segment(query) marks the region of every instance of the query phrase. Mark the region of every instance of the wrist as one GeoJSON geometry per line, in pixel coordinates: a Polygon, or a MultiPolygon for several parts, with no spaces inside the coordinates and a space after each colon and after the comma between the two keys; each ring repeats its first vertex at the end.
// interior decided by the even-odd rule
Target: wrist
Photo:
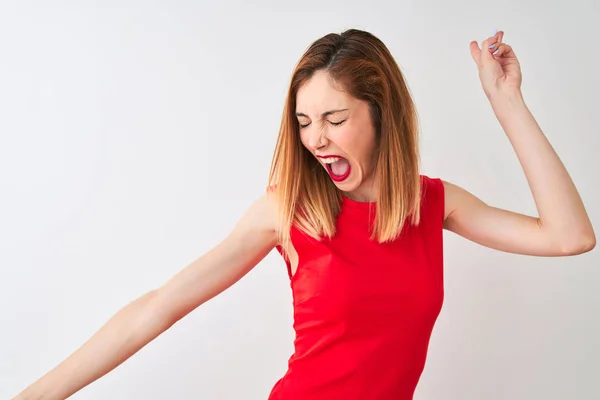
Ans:
{"type": "Polygon", "coordinates": [[[522,93],[520,89],[510,89],[506,90],[496,90],[488,94],[488,98],[492,105],[499,105],[506,106],[504,105],[512,106],[516,106],[524,104],[524,98],[522,93]]]}
{"type": "Polygon", "coordinates": [[[527,108],[521,91],[517,89],[506,91],[498,91],[491,93],[488,97],[493,110],[497,117],[500,119],[518,114],[527,110],[527,108]]]}

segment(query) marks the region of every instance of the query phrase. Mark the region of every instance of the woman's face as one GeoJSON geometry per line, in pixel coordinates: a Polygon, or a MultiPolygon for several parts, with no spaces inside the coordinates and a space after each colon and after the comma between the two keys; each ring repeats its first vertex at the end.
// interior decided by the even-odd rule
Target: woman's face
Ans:
{"type": "Polygon", "coordinates": [[[374,153],[376,145],[375,130],[370,115],[368,103],[352,97],[334,86],[326,72],[318,71],[298,91],[296,101],[297,106],[296,114],[300,127],[300,137],[303,144],[317,159],[339,189],[348,193],[349,197],[357,201],[375,201],[374,172],[374,153]]]}

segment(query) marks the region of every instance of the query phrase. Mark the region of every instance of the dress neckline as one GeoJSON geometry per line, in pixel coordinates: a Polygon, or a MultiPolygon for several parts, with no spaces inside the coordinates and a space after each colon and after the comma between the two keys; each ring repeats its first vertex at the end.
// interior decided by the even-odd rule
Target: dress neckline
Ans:
{"type": "Polygon", "coordinates": [[[350,198],[343,195],[342,196],[342,200],[343,204],[349,207],[350,207],[358,209],[363,209],[365,210],[372,209],[376,208],[376,202],[361,202],[351,199],[350,198]]]}

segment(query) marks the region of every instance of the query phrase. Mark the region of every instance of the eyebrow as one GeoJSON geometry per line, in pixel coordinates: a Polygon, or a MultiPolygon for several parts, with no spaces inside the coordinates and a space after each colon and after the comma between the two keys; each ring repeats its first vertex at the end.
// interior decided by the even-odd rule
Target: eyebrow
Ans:
{"type": "MultiPolygon", "coordinates": [[[[329,115],[344,111],[346,111],[349,109],[336,109],[334,110],[330,110],[322,113],[321,116],[323,118],[329,115]]],[[[306,114],[298,112],[297,111],[295,115],[298,117],[304,117],[309,118],[306,114]]]]}

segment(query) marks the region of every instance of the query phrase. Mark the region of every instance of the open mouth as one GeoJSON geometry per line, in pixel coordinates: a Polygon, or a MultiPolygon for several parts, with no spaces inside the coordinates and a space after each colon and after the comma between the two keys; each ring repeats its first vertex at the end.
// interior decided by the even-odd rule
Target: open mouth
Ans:
{"type": "Polygon", "coordinates": [[[336,156],[332,156],[325,158],[321,158],[321,160],[324,164],[330,176],[334,181],[339,182],[345,180],[350,174],[351,166],[348,160],[342,157],[336,156]]]}

